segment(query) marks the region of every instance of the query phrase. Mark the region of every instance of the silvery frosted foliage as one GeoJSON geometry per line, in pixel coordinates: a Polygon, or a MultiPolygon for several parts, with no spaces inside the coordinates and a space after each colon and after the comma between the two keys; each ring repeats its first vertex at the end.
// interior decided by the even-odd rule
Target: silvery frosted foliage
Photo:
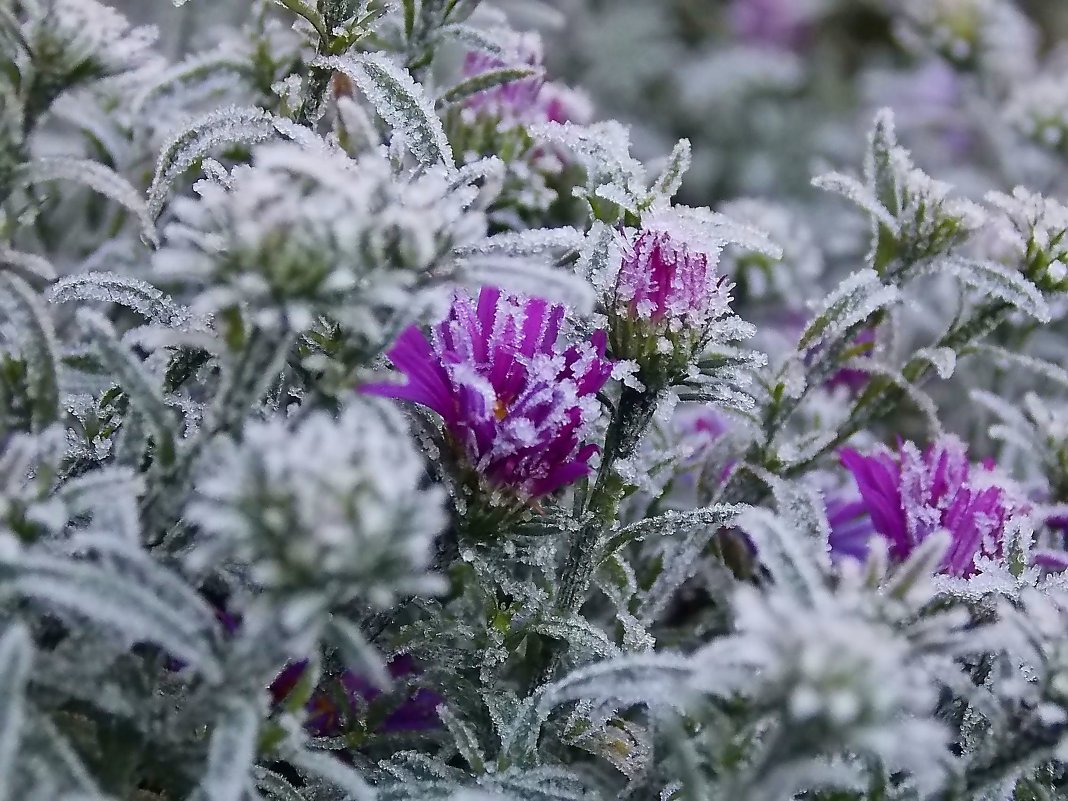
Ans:
{"type": "Polygon", "coordinates": [[[0,0],[0,801],[692,801],[699,799],[842,801],[1035,801],[1065,796],[1068,626],[1068,373],[1064,367],[1068,264],[1062,65],[1068,13],[1060,4],[1018,0],[662,0],[184,0],[0,0]]]}
{"type": "Polygon", "coordinates": [[[252,325],[265,329],[307,330],[322,313],[338,319],[372,342],[394,317],[406,315],[421,293],[451,276],[450,252],[481,237],[486,221],[473,205],[478,191],[469,186],[456,186],[443,171],[398,178],[383,154],[369,153],[355,161],[339,150],[308,150],[295,144],[262,145],[254,154],[251,165],[238,167],[230,174],[197,183],[197,198],[179,198],[173,205],[174,220],[165,231],[165,244],[155,257],[154,272],[158,280],[193,285],[193,310],[217,315],[230,310],[247,314],[252,325]]]}
{"type": "Polygon", "coordinates": [[[204,533],[204,551],[193,556],[202,565],[225,560],[251,565],[250,580],[272,592],[327,591],[342,600],[357,594],[386,607],[398,592],[423,592],[434,585],[423,576],[433,539],[444,524],[441,489],[419,490],[424,464],[404,433],[403,423],[397,412],[368,400],[351,401],[335,419],[321,411],[291,425],[280,419],[247,425],[240,443],[228,439],[206,454],[185,519],[204,533]]]}
{"type": "Polygon", "coordinates": [[[900,34],[910,45],[931,48],[956,65],[993,74],[996,78],[1015,77],[1028,71],[1034,57],[1037,35],[1033,24],[1013,3],[1002,0],[896,0],[892,4],[900,7],[900,34]]]}

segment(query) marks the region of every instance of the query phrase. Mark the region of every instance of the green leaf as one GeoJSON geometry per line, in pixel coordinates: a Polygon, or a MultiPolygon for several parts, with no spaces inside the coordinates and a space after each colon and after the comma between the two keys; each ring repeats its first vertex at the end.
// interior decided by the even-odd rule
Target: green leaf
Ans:
{"type": "Polygon", "coordinates": [[[330,39],[330,33],[323,17],[314,5],[305,0],[273,0],[278,4],[307,20],[313,27],[323,43],[328,43],[330,39]]]}
{"type": "Polygon", "coordinates": [[[403,11],[405,36],[406,40],[410,41],[413,35],[416,13],[415,0],[403,0],[403,11]]]}
{"type": "Polygon", "coordinates": [[[0,313],[13,323],[20,338],[20,345],[26,361],[34,430],[42,430],[56,420],[59,414],[58,344],[52,322],[38,294],[22,278],[9,274],[0,274],[0,313]]]}

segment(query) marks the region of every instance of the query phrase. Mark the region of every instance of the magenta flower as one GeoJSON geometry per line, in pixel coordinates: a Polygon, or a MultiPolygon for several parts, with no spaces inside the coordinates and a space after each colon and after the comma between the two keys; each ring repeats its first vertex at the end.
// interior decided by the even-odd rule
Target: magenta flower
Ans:
{"type": "Polygon", "coordinates": [[[855,498],[848,498],[842,495],[832,495],[825,500],[826,513],[830,527],[829,543],[832,555],[849,557],[862,561],[866,559],[870,548],[871,537],[876,534],[865,501],[855,498]]]}
{"type": "Polygon", "coordinates": [[[406,330],[388,353],[395,367],[407,377],[407,384],[376,384],[361,388],[364,392],[416,402],[439,415],[454,451],[479,481],[526,501],[549,494],[590,473],[589,461],[599,448],[584,441],[600,409],[596,394],[611,376],[612,364],[604,358],[606,339],[602,331],[594,334],[590,341],[559,348],[557,342],[566,309],[541,299],[507,295],[494,288],[483,288],[476,302],[465,296],[457,295],[445,320],[434,327],[429,339],[415,326],[406,330]]]}
{"type": "MultiPolygon", "coordinates": [[[[971,465],[962,441],[946,435],[922,452],[911,442],[903,442],[896,453],[884,448],[865,456],[850,448],[840,451],[842,464],[852,473],[873,529],[887,540],[891,557],[898,561],[906,559],[915,547],[937,530],[946,529],[951,537],[951,544],[942,564],[942,572],[966,578],[978,572],[977,558],[1000,559],[1004,557],[1007,527],[1017,515],[1029,513],[1030,507],[1025,499],[1004,482],[999,483],[990,465],[971,465]]],[[[856,525],[858,508],[853,508],[852,522],[856,525]]]]}

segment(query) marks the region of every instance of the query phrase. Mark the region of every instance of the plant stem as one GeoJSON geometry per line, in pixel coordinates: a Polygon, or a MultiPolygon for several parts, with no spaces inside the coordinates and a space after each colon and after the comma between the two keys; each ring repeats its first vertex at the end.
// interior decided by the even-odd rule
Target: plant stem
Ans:
{"type": "MultiPolygon", "coordinates": [[[[559,575],[556,612],[565,618],[577,613],[583,605],[598,562],[605,533],[615,524],[620,503],[627,489],[627,482],[615,469],[618,461],[633,456],[660,400],[660,392],[624,387],[607,431],[602,459],[594,486],[589,495],[585,511],[585,522],[573,541],[559,575]]],[[[550,680],[556,672],[562,654],[560,648],[547,648],[542,668],[533,671],[530,691],[550,680]]]]}

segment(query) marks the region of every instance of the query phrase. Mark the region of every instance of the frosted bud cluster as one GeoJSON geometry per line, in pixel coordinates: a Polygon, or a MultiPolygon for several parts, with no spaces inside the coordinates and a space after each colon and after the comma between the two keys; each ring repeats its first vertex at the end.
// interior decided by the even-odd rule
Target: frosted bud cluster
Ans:
{"type": "Polygon", "coordinates": [[[112,7],[93,0],[25,0],[25,22],[20,33],[49,73],[41,78],[62,86],[69,81],[109,77],[144,66],[153,59],[157,32],[152,26],[134,27],[124,15],[112,7]]]}
{"type": "MultiPolygon", "coordinates": [[[[938,695],[930,673],[923,668],[905,636],[873,617],[864,596],[857,594],[820,594],[810,606],[783,589],[763,593],[741,585],[734,595],[735,633],[698,653],[697,685],[716,695],[738,694],[782,710],[782,748],[796,760],[832,755],[840,748],[882,756],[897,769],[913,773],[917,782],[937,781],[938,761],[948,762],[946,730],[931,717],[938,695]],[[905,745],[896,740],[903,737],[912,741],[905,745]]],[[[781,774],[765,780],[789,782],[789,757],[776,765],[781,774]]]]}
{"type": "Polygon", "coordinates": [[[397,310],[410,303],[413,290],[429,282],[428,269],[445,260],[454,247],[481,238],[485,224],[482,213],[471,209],[477,191],[467,186],[454,190],[443,173],[431,171],[409,181],[396,179],[387,160],[376,152],[354,161],[340,151],[310,150],[292,143],[259,147],[250,166],[237,167],[226,182],[199,182],[197,198],[179,198],[174,205],[175,221],[167,228],[166,245],[155,259],[156,272],[160,279],[203,287],[192,304],[197,311],[207,313],[235,307],[248,310],[257,327],[304,330],[322,313],[370,326],[369,334],[377,333],[366,316],[373,309],[397,310]]]}
{"type": "Polygon", "coordinates": [[[1032,25],[1013,3],[1006,0],[900,0],[901,16],[899,33],[904,42],[918,49],[933,50],[959,68],[974,70],[1003,77],[1018,76],[1029,71],[1033,64],[1036,36],[1032,25]]]}
{"type": "Polygon", "coordinates": [[[986,201],[1001,214],[995,220],[1000,254],[1014,260],[1012,266],[1021,268],[1041,289],[1065,291],[1068,287],[1068,207],[1057,201],[1017,186],[1012,194],[990,193],[986,201]]]}
{"type": "Polygon", "coordinates": [[[242,442],[225,439],[204,460],[186,516],[210,537],[195,559],[208,562],[219,556],[250,566],[255,583],[276,591],[321,591],[337,597],[358,596],[374,604],[385,605],[399,592],[425,589],[432,540],[445,524],[442,489],[422,489],[425,464],[406,435],[400,415],[377,401],[354,399],[335,420],[325,412],[315,412],[294,426],[279,419],[248,425],[242,442]]]}

